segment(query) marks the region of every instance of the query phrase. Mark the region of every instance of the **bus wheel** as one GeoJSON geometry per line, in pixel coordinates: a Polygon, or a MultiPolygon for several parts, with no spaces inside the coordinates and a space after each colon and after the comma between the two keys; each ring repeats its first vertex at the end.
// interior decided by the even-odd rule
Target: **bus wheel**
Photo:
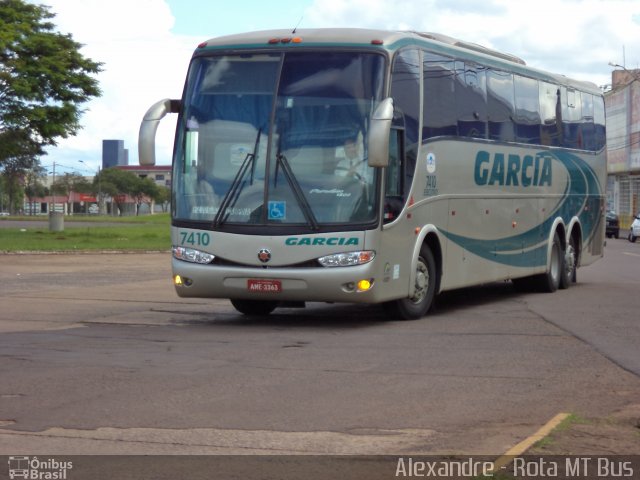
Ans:
{"type": "Polygon", "coordinates": [[[254,300],[247,300],[231,299],[230,301],[236,310],[246,315],[255,316],[265,316],[270,314],[278,305],[278,301],[254,300]]]}
{"type": "Polygon", "coordinates": [[[563,272],[564,254],[560,239],[556,231],[554,236],[551,253],[550,264],[549,269],[546,273],[536,277],[538,287],[540,291],[551,293],[556,291],[560,285],[561,277],[563,272]]]}
{"type": "Polygon", "coordinates": [[[577,251],[575,238],[571,236],[568,243],[564,256],[562,268],[562,273],[560,279],[559,288],[564,289],[569,288],[570,284],[577,282],[577,251]]]}
{"type": "Polygon", "coordinates": [[[401,299],[387,303],[385,306],[389,312],[397,318],[404,320],[417,319],[423,317],[429,310],[432,305],[435,295],[435,289],[437,281],[436,275],[437,275],[435,260],[429,247],[423,245],[421,249],[416,268],[415,291],[412,297],[401,299]]]}

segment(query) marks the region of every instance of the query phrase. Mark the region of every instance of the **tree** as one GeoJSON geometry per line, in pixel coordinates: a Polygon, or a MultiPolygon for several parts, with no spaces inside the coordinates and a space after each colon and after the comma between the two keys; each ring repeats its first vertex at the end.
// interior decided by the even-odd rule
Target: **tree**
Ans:
{"type": "Polygon", "coordinates": [[[74,41],[71,35],[56,32],[54,24],[49,21],[55,16],[46,6],[27,3],[23,0],[0,0],[0,170],[4,169],[6,163],[10,160],[30,158],[44,154],[44,147],[56,144],[58,139],[76,134],[80,128],[81,105],[100,94],[97,80],[90,75],[100,73],[102,64],[82,56],[79,51],[82,45],[74,41]]]}
{"type": "Polygon", "coordinates": [[[153,203],[159,195],[159,188],[153,180],[149,178],[138,178],[137,182],[133,186],[133,190],[129,192],[136,202],[136,215],[139,215],[140,207],[145,201],[149,206],[150,212],[153,213],[153,203]]]}
{"type": "Polygon", "coordinates": [[[65,173],[57,178],[55,183],[51,188],[58,194],[68,196],[68,211],[72,213],[72,197],[71,199],[72,192],[83,193],[87,193],[91,191],[91,184],[84,177],[79,174],[74,172],[75,173],[65,173]]]}
{"type": "Polygon", "coordinates": [[[161,204],[163,212],[167,212],[170,204],[171,198],[171,190],[165,186],[160,186],[158,192],[159,194],[155,201],[160,204],[161,204]]]}
{"type": "Polygon", "coordinates": [[[137,184],[139,180],[138,176],[131,172],[114,168],[108,168],[102,170],[99,175],[99,180],[101,184],[101,188],[102,192],[111,196],[121,214],[125,208],[125,195],[131,195],[135,192],[137,184]]]}
{"type": "Polygon", "coordinates": [[[33,207],[34,199],[43,197],[47,195],[47,189],[40,180],[46,175],[46,169],[39,165],[36,165],[28,170],[24,176],[24,192],[29,204],[26,214],[35,214],[35,210],[33,207]]]}

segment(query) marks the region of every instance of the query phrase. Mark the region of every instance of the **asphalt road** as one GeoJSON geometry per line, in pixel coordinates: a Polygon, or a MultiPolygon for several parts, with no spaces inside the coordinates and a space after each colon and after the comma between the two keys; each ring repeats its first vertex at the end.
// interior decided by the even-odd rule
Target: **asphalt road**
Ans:
{"type": "Polygon", "coordinates": [[[605,416],[640,399],[640,295],[640,244],[609,239],[604,260],[578,271],[578,285],[552,294],[517,294],[508,281],[441,295],[431,316],[408,323],[387,318],[375,307],[311,304],[305,309],[279,309],[267,318],[248,318],[236,313],[226,300],[179,299],[172,290],[168,254],[0,255],[0,454],[114,454],[221,453],[398,454],[457,453],[498,455],[528,436],[560,411],[586,417],[605,416]]]}

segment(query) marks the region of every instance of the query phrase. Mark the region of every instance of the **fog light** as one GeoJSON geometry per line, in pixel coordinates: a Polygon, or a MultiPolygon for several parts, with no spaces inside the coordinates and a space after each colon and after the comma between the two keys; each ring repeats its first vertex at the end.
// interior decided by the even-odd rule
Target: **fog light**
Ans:
{"type": "Polygon", "coordinates": [[[373,285],[373,279],[370,280],[364,279],[357,282],[357,290],[358,292],[362,292],[367,291],[371,289],[373,285]]]}
{"type": "Polygon", "coordinates": [[[181,275],[175,275],[174,278],[174,285],[179,287],[184,286],[188,286],[192,285],[192,280],[188,278],[180,276],[181,275]]]}

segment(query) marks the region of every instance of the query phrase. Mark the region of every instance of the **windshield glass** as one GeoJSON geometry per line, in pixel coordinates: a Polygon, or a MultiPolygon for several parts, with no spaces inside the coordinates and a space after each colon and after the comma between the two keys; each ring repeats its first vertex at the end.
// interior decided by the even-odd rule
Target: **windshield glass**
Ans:
{"type": "Polygon", "coordinates": [[[215,227],[243,224],[260,225],[268,224],[305,225],[314,230],[323,224],[370,223],[375,217],[375,173],[367,164],[366,141],[370,114],[382,95],[384,58],[378,55],[349,52],[296,52],[283,54],[257,54],[195,58],[190,68],[174,163],[174,217],[181,220],[210,222],[215,227]]]}

